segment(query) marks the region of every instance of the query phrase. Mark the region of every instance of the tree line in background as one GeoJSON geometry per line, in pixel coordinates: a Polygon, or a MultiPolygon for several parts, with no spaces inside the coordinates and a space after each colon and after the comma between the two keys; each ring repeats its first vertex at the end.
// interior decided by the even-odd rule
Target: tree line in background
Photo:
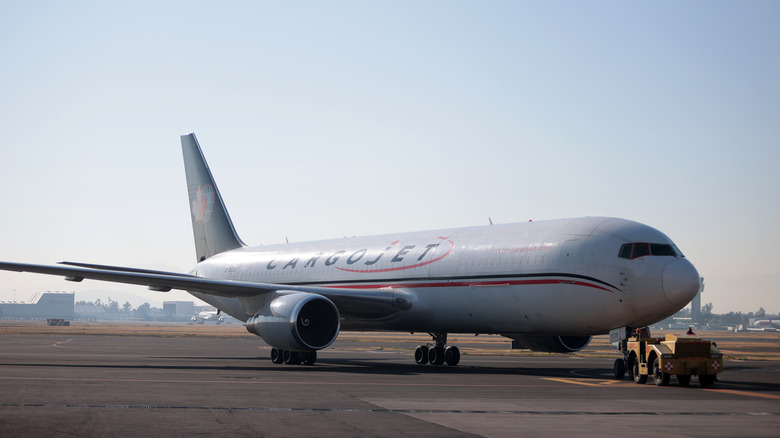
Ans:
{"type": "MultiPolygon", "coordinates": [[[[731,312],[720,314],[713,313],[713,303],[702,304],[698,321],[690,321],[701,325],[718,326],[735,326],[742,325],[746,327],[750,325],[751,319],[780,319],[779,315],[768,315],[763,307],[754,312],[731,312]]],[[[690,308],[686,308],[667,319],[657,324],[661,325],[674,322],[674,318],[688,318],[692,317],[690,308]]]]}
{"type": "Polygon", "coordinates": [[[147,314],[151,313],[153,309],[159,311],[160,309],[151,307],[150,303],[144,303],[134,309],[130,303],[126,302],[120,306],[118,302],[113,300],[109,297],[106,302],[104,302],[98,298],[94,302],[83,300],[78,301],[74,304],[79,305],[96,306],[104,308],[105,312],[108,314],[123,315],[121,314],[130,315],[135,313],[140,314],[147,314]]]}
{"type": "MultiPolygon", "coordinates": [[[[717,314],[713,313],[713,307],[712,302],[702,305],[700,319],[700,323],[715,325],[749,325],[751,319],[772,319],[766,313],[765,309],[761,307],[755,312],[741,313],[743,312],[731,312],[723,314],[717,314]]],[[[776,314],[773,319],[778,319],[776,314]]]]}

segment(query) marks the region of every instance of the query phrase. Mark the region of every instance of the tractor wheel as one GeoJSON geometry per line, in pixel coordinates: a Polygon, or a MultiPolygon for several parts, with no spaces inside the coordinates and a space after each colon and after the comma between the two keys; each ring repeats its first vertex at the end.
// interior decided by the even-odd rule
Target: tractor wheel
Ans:
{"type": "Polygon", "coordinates": [[[646,375],[640,375],[639,370],[639,361],[635,358],[633,362],[632,370],[632,374],[634,382],[638,384],[645,384],[647,380],[648,376],[646,375]]]}
{"type": "Polygon", "coordinates": [[[624,359],[616,359],[614,365],[613,370],[615,380],[623,380],[625,376],[626,372],[626,368],[624,359]]]}
{"type": "Polygon", "coordinates": [[[658,357],[656,357],[653,362],[652,369],[654,379],[654,383],[658,386],[667,386],[669,383],[671,375],[662,371],[660,367],[660,362],[658,357]]]}

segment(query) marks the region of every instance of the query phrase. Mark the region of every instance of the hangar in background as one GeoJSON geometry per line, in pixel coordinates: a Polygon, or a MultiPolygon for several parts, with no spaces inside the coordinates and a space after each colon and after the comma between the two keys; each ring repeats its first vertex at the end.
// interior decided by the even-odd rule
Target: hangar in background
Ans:
{"type": "Polygon", "coordinates": [[[197,315],[197,310],[195,309],[195,305],[193,301],[163,301],[163,314],[170,316],[190,316],[197,315]]]}
{"type": "Polygon", "coordinates": [[[27,303],[0,301],[0,319],[55,319],[74,320],[74,312],[75,294],[72,292],[44,292],[40,296],[35,303],[27,303]]]}

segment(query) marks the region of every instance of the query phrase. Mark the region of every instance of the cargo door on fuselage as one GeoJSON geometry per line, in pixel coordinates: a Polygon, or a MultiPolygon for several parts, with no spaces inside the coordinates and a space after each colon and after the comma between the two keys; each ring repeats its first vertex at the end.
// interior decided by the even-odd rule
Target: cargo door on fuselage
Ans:
{"type": "Polygon", "coordinates": [[[512,286],[512,277],[508,274],[517,272],[519,267],[513,264],[520,260],[513,257],[513,263],[501,263],[508,257],[502,256],[497,256],[496,248],[492,247],[473,248],[468,259],[460,260],[459,272],[462,276],[472,278],[469,282],[467,291],[473,310],[469,315],[479,326],[489,333],[511,333],[522,332],[526,330],[526,319],[522,311],[522,298],[518,292],[517,286],[512,286]]]}
{"type": "Polygon", "coordinates": [[[578,239],[571,239],[564,241],[561,246],[559,262],[559,272],[563,274],[572,273],[577,270],[578,267],[582,265],[582,254],[580,246],[582,245],[582,239],[576,238],[578,239]]]}

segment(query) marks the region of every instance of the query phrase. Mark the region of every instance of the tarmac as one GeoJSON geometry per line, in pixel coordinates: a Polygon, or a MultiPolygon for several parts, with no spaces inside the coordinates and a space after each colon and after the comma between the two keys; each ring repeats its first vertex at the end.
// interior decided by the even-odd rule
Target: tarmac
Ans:
{"type": "Polygon", "coordinates": [[[516,436],[698,436],[702,437],[775,436],[780,428],[780,361],[728,361],[712,389],[700,389],[695,378],[688,389],[678,386],[674,378],[667,388],[611,379],[612,357],[531,356],[521,357],[498,354],[468,354],[468,344],[458,344],[464,354],[458,367],[414,364],[412,342],[404,348],[389,349],[347,336],[321,352],[314,366],[273,365],[268,358],[270,350],[259,338],[142,337],[1,334],[0,338],[0,436],[252,436],[407,436],[444,437],[473,436],[503,437],[516,436]]]}

